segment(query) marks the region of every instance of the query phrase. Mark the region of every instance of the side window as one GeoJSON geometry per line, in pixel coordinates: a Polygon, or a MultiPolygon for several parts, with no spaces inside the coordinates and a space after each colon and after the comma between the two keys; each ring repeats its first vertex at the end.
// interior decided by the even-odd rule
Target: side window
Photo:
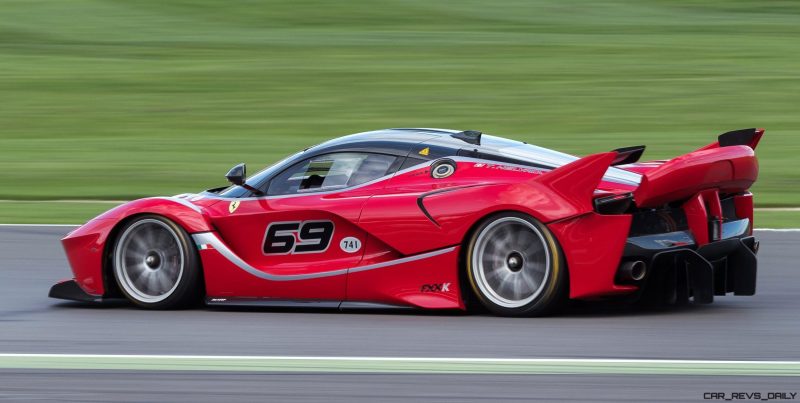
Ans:
{"type": "Polygon", "coordinates": [[[402,170],[424,163],[428,161],[428,160],[412,157],[411,156],[407,157],[403,164],[400,168],[400,170],[402,170]]]}
{"type": "Polygon", "coordinates": [[[270,182],[267,195],[276,195],[298,194],[310,192],[336,190],[358,185],[385,176],[397,157],[382,154],[360,153],[333,153],[318,156],[299,162],[273,178],[270,182]]]}

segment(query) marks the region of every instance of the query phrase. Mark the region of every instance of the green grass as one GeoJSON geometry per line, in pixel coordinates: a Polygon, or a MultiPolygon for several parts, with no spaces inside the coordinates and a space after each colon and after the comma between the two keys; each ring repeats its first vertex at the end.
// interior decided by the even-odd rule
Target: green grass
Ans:
{"type": "Polygon", "coordinates": [[[32,201],[0,201],[0,224],[82,224],[94,217],[116,206],[114,203],[94,202],[96,203],[77,202],[73,203],[32,201]]]}
{"type": "Polygon", "coordinates": [[[755,228],[800,228],[800,211],[756,211],[755,213],[754,220],[755,228]]]}
{"type": "MultiPolygon", "coordinates": [[[[755,190],[758,205],[800,205],[800,134],[800,2],[788,1],[476,1],[386,0],[364,1],[197,1],[6,0],[0,3],[0,194],[0,199],[129,199],[149,195],[181,193],[221,185],[226,169],[243,160],[254,170],[300,148],[338,135],[386,127],[439,127],[482,130],[582,155],[640,143],[648,145],[647,159],[672,157],[710,142],[722,131],[755,126],[768,128],[759,150],[762,171],[755,190]]],[[[98,210],[91,205],[12,209],[3,205],[3,218],[36,221],[83,218],[98,210]]]]}

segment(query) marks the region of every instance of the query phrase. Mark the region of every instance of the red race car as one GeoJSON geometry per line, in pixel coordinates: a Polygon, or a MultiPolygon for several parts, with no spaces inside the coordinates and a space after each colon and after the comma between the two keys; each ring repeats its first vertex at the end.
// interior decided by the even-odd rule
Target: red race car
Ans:
{"type": "Polygon", "coordinates": [[[658,303],[711,303],[716,294],[754,295],[758,244],[753,235],[753,199],[748,190],[757,178],[758,168],[754,150],[764,129],[744,129],[721,134],[716,142],[674,159],[638,163],[645,146],[627,147],[582,158],[478,132],[431,129],[388,129],[346,136],[303,150],[246,179],[244,163],[236,166],[225,176],[233,185],[199,193],[136,200],[110,210],[68,234],[62,241],[75,278],[52,286],[50,297],[95,302],[123,296],[142,308],[167,309],[186,306],[202,298],[210,305],[455,309],[481,306],[498,315],[529,316],[548,313],[570,299],[596,299],[625,296],[658,303]]]}

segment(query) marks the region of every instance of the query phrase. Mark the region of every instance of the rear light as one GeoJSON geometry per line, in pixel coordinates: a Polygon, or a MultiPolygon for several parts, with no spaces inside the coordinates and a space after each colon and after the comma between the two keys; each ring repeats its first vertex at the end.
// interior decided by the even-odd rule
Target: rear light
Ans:
{"type": "Polygon", "coordinates": [[[594,201],[594,208],[597,213],[604,214],[621,214],[627,212],[633,203],[633,193],[625,193],[623,194],[619,194],[597,198],[594,201]]]}

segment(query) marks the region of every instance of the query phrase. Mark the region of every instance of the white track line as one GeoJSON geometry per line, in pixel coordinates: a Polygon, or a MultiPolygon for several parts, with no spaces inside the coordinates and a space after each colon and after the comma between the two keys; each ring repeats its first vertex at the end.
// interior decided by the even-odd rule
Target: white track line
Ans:
{"type": "Polygon", "coordinates": [[[304,361],[310,360],[321,361],[377,361],[400,362],[478,362],[539,363],[555,362],[564,363],[615,363],[654,364],[762,364],[800,365],[800,361],[750,360],[697,360],[675,359],[634,359],[612,358],[483,358],[457,357],[394,357],[358,356],[251,356],[229,355],[162,355],[144,354],[140,355],[132,354],[84,354],[0,353],[0,358],[94,358],[125,359],[129,358],[140,359],[187,359],[210,360],[271,360],[304,361]]]}
{"type": "Polygon", "coordinates": [[[767,232],[800,232],[800,228],[772,229],[774,228],[759,228],[755,229],[756,232],[760,231],[767,232]]]}
{"type": "Polygon", "coordinates": [[[622,375],[629,374],[671,375],[746,376],[777,376],[800,377],[800,361],[750,361],[597,358],[492,358],[434,357],[281,356],[146,355],[57,354],[0,354],[0,369],[70,369],[158,371],[211,371],[365,373],[468,374],[546,374],[559,375],[592,374],[622,375]]]}

